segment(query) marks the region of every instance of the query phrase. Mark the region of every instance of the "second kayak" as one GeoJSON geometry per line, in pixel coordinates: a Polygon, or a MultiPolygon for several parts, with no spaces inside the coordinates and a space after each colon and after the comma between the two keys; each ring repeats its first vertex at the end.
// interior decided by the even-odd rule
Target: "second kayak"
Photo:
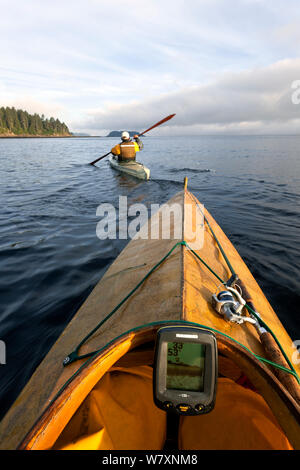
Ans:
{"type": "Polygon", "coordinates": [[[147,167],[140,163],[135,161],[123,162],[119,162],[117,158],[114,156],[110,156],[109,159],[110,165],[115,169],[119,171],[130,175],[139,179],[146,180],[150,179],[150,171],[147,167]]]}

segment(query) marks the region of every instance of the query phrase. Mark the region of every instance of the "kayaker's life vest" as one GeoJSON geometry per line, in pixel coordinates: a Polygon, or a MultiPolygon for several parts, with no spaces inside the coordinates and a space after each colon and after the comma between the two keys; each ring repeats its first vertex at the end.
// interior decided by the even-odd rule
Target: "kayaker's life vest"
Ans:
{"type": "Polygon", "coordinates": [[[119,144],[114,147],[111,151],[113,154],[118,156],[119,161],[130,161],[135,160],[136,156],[136,152],[140,151],[140,147],[138,143],[130,140],[131,141],[126,141],[119,144]]]}
{"type": "Polygon", "coordinates": [[[125,141],[127,142],[122,142],[120,145],[120,155],[119,159],[122,161],[123,160],[127,161],[128,160],[135,160],[136,155],[136,151],[138,151],[139,150],[138,146],[136,142],[130,141],[125,141]],[[138,149],[138,150],[136,150],[136,146],[138,149]]]}

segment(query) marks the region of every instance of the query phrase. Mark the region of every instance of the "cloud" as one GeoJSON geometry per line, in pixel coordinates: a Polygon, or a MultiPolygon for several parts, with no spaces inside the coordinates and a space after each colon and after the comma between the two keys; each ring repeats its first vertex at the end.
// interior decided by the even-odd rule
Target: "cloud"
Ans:
{"type": "MultiPolygon", "coordinates": [[[[100,111],[91,112],[89,118],[80,124],[80,127],[91,130],[132,128],[142,130],[146,126],[159,120],[163,117],[172,113],[176,113],[176,117],[168,123],[168,132],[175,129],[179,133],[231,132],[258,132],[282,129],[285,133],[294,132],[298,129],[300,118],[300,107],[292,103],[292,90],[291,86],[294,80],[300,79],[300,59],[287,59],[262,68],[258,68],[238,73],[225,74],[210,84],[184,88],[179,91],[163,94],[153,99],[123,104],[111,104],[106,106],[100,111]]],[[[166,130],[162,127],[155,132],[164,134],[166,130]]]]}
{"type": "MultiPolygon", "coordinates": [[[[283,0],[272,2],[268,0],[155,0],[46,0],[42,2],[38,0],[1,0],[0,33],[0,71],[1,105],[27,106],[41,113],[48,109],[51,114],[55,112],[74,131],[84,129],[98,134],[101,130],[127,127],[143,129],[163,116],[176,111],[176,118],[156,132],[173,132],[175,128],[183,132],[233,131],[233,129],[253,129],[261,125],[269,130],[272,122],[290,122],[297,117],[298,108],[289,106],[289,82],[294,71],[288,74],[288,64],[283,61],[288,57],[291,66],[296,64],[298,54],[300,12],[298,0],[283,0]]],[[[298,72],[293,79],[299,78],[298,72]]]]}

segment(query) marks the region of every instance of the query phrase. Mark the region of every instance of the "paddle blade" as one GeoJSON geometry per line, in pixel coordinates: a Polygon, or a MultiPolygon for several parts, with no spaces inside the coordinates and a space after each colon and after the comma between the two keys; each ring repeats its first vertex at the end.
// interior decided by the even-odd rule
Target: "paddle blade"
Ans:
{"type": "Polygon", "coordinates": [[[171,114],[154,125],[146,130],[140,133],[139,136],[140,136],[151,130],[160,125],[164,123],[173,118],[176,114],[171,114]]]}

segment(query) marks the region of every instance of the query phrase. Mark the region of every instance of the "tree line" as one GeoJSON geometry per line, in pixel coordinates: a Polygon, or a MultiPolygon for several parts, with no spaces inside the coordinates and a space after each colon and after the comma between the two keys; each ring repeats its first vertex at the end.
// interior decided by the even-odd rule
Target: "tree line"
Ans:
{"type": "Polygon", "coordinates": [[[70,132],[66,124],[59,121],[59,120],[52,117],[49,119],[42,114],[42,116],[35,114],[30,114],[26,111],[12,107],[0,107],[0,134],[21,135],[70,135],[70,132]]]}

